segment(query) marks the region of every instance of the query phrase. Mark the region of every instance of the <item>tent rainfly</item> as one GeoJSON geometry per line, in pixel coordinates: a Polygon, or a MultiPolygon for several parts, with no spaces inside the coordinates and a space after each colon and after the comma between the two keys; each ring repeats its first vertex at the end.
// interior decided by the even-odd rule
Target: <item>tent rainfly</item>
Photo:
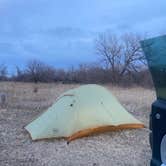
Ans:
{"type": "Polygon", "coordinates": [[[66,138],[68,142],[91,134],[96,133],[108,131],[113,131],[121,129],[131,129],[142,128],[145,126],[141,122],[136,119],[124,109],[124,108],[117,100],[108,90],[101,86],[92,84],[84,85],[74,89],[69,90],[61,95],[51,107],[45,112],[40,116],[24,128],[30,133],[32,139],[35,140],[49,138],[66,138]]]}

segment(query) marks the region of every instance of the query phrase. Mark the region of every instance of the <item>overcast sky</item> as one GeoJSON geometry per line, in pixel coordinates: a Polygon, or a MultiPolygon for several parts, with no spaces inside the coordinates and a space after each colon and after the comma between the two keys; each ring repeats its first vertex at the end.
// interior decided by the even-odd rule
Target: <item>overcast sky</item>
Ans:
{"type": "Polygon", "coordinates": [[[29,59],[37,59],[58,67],[67,67],[90,61],[96,61],[94,46],[94,40],[100,32],[110,31],[119,34],[127,32],[137,32],[142,34],[147,33],[150,37],[160,35],[166,33],[166,0],[0,0],[0,64],[4,64],[8,65],[11,71],[16,65],[23,66],[29,59]]]}

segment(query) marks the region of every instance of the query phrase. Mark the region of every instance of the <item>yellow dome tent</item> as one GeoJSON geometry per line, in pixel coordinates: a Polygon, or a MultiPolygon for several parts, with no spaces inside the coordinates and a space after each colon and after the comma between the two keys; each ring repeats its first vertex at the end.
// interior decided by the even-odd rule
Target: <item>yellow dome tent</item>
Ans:
{"type": "Polygon", "coordinates": [[[126,111],[113,95],[106,89],[102,86],[90,84],[91,85],[83,85],[78,88],[72,89],[62,94],[50,108],[35,120],[24,128],[30,133],[32,139],[35,140],[48,138],[61,137],[66,138],[69,142],[75,139],[89,135],[93,133],[123,129],[143,128],[145,126],[126,111]]]}

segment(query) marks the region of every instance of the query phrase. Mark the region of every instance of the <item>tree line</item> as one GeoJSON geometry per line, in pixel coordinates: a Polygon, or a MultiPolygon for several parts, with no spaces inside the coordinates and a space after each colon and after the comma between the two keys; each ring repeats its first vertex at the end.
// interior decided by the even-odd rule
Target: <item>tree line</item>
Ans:
{"type": "Polygon", "coordinates": [[[125,34],[121,36],[113,35],[109,33],[101,33],[95,41],[95,49],[97,56],[98,54],[98,59],[99,63],[95,64],[82,64],[76,68],[72,67],[67,70],[62,69],[58,69],[42,62],[38,60],[30,60],[24,69],[16,68],[16,74],[8,78],[7,75],[7,67],[3,65],[0,66],[0,81],[6,81],[6,80],[10,81],[33,82],[51,82],[74,83],[109,83],[122,85],[127,86],[132,84],[136,84],[151,87],[152,83],[151,77],[147,68],[146,61],[139,42],[143,38],[139,35],[135,34],[125,34]]]}

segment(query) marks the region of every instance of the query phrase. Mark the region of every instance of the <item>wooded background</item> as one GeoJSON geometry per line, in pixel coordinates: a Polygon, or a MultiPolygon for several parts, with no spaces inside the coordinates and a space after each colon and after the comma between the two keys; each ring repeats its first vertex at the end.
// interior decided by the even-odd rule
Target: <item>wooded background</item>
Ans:
{"type": "Polygon", "coordinates": [[[19,65],[16,68],[16,73],[11,76],[8,76],[8,71],[7,67],[3,64],[0,65],[0,81],[9,81],[32,82],[51,82],[74,83],[111,83],[117,85],[126,86],[137,85],[144,86],[149,88],[153,86],[151,76],[148,70],[146,61],[140,45],[140,40],[145,38],[137,34],[133,34],[127,33],[120,36],[111,34],[107,32],[98,35],[94,43],[95,47],[95,51],[98,57],[98,61],[94,58],[95,63],[84,64],[80,64],[79,67],[75,67],[71,66],[68,70],[62,69],[57,69],[56,66],[51,66],[39,60],[30,60],[26,65],[24,69],[20,69],[19,65]]]}

